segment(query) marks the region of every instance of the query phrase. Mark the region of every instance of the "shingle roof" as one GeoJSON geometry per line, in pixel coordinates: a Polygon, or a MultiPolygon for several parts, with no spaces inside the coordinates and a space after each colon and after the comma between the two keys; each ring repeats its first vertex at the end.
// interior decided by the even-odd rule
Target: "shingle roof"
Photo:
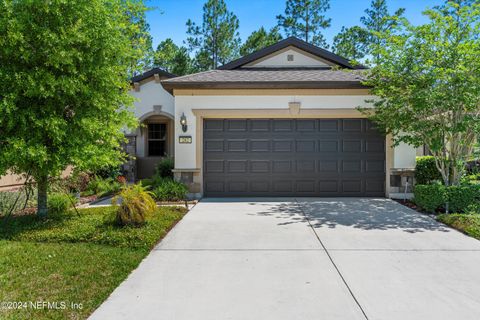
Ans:
{"type": "Polygon", "coordinates": [[[295,37],[289,37],[271,45],[221,66],[217,69],[226,70],[230,70],[237,69],[249,63],[269,55],[285,48],[292,46],[296,47],[304,51],[331,62],[343,68],[354,69],[365,69],[366,67],[362,65],[352,65],[347,59],[322,48],[313,45],[295,37]]]}
{"type": "Polygon", "coordinates": [[[266,70],[246,69],[238,69],[234,70],[213,70],[165,80],[161,82],[165,89],[170,90],[180,88],[366,88],[361,83],[363,79],[361,70],[342,70],[320,69],[270,69],[266,70]]]}
{"type": "Polygon", "coordinates": [[[131,78],[131,82],[139,82],[153,76],[154,74],[158,74],[162,77],[172,78],[177,76],[163,70],[159,68],[153,68],[141,74],[135,76],[131,78]]]}

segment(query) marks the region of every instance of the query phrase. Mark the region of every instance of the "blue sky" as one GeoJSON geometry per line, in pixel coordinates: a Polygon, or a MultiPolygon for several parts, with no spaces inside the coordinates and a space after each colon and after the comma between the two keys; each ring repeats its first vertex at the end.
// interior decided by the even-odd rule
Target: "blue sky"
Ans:
{"type": "MultiPolygon", "coordinates": [[[[155,49],[159,42],[167,38],[172,38],[176,44],[182,44],[186,37],[186,22],[189,18],[196,22],[201,23],[203,13],[202,8],[206,0],[146,0],[148,6],[156,8],[147,14],[147,19],[150,25],[154,48],[155,49]]],[[[285,0],[226,0],[228,8],[236,14],[240,22],[240,35],[243,42],[250,33],[262,26],[270,28],[276,25],[276,15],[283,13],[285,8],[285,0]]],[[[325,31],[326,40],[331,44],[333,38],[340,30],[342,26],[350,26],[358,24],[360,17],[364,14],[364,10],[369,7],[371,0],[330,0],[331,8],[326,14],[332,18],[332,26],[325,31]]],[[[426,21],[421,13],[424,9],[443,3],[443,0],[388,0],[390,10],[395,10],[401,7],[406,8],[406,16],[413,24],[420,24],[426,21]]]]}

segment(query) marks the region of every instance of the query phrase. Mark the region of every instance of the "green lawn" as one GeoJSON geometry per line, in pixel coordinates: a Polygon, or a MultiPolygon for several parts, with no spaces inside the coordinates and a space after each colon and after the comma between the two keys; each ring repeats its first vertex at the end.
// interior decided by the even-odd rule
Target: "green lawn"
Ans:
{"type": "Polygon", "coordinates": [[[149,219],[146,225],[140,228],[129,227],[125,228],[116,226],[113,222],[114,211],[111,207],[80,210],[80,218],[73,211],[63,215],[42,220],[32,216],[16,216],[6,221],[0,217],[0,303],[7,301],[35,302],[40,301],[57,302],[58,310],[26,308],[19,310],[10,310],[0,307],[0,319],[86,319],[130,273],[148,253],[151,249],[186,212],[185,208],[161,207],[149,219]],[[71,309],[71,303],[81,304],[81,309],[71,309]],[[62,301],[66,306],[63,310],[62,301]]]}
{"type": "Polygon", "coordinates": [[[480,214],[442,214],[437,217],[439,221],[444,223],[460,231],[461,231],[470,236],[480,240],[480,214]]]}

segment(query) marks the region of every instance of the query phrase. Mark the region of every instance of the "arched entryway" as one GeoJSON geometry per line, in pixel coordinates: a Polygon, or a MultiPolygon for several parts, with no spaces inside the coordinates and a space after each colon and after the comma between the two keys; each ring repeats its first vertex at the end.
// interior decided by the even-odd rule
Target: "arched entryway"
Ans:
{"type": "Polygon", "coordinates": [[[146,114],[139,119],[141,126],[137,129],[136,142],[136,155],[137,179],[142,179],[151,177],[154,173],[157,165],[162,158],[167,157],[173,157],[174,153],[174,123],[173,116],[163,112],[153,111],[146,114]]]}

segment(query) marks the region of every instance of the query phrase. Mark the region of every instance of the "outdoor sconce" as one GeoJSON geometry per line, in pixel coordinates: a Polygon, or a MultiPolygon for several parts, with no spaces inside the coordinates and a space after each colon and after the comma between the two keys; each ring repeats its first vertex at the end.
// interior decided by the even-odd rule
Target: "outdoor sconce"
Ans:
{"type": "Polygon", "coordinates": [[[182,113],[182,116],[180,118],[180,123],[182,127],[182,131],[185,132],[187,131],[187,121],[186,117],[184,113],[182,113]]]}

